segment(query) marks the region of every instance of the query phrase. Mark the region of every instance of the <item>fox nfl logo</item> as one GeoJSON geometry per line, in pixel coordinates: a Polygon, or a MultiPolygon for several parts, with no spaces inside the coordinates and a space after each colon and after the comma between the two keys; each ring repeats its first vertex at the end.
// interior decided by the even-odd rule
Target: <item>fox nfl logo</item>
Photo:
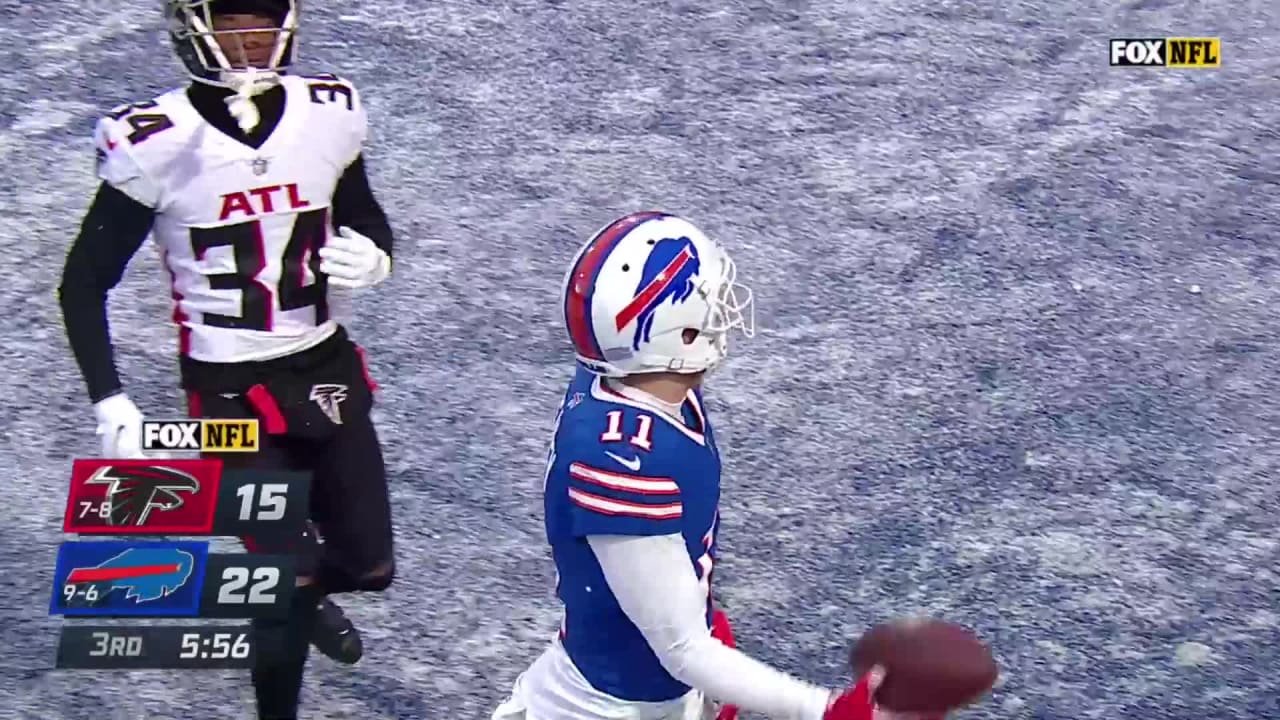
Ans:
{"type": "Polygon", "coordinates": [[[142,428],[142,446],[144,450],[227,452],[257,452],[260,448],[260,432],[258,419],[236,419],[232,420],[204,419],[205,420],[144,421],[142,428]]]}
{"type": "Polygon", "coordinates": [[[1220,38],[1132,38],[1132,39],[1110,39],[1110,67],[1214,68],[1220,67],[1220,38]]]}

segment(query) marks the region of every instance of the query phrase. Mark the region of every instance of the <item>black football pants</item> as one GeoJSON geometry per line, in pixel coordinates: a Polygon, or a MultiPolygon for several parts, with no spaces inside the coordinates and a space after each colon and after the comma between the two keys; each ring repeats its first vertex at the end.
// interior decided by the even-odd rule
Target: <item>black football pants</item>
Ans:
{"type": "MultiPolygon", "coordinates": [[[[312,576],[327,593],[385,589],[393,574],[392,525],[383,456],[374,426],[369,415],[348,418],[329,438],[317,439],[262,433],[260,452],[205,454],[222,459],[225,468],[304,471],[311,473],[310,514],[313,526],[302,536],[243,538],[249,551],[296,555],[299,577],[312,576]]],[[[238,398],[227,399],[216,394],[202,394],[191,406],[201,417],[216,418],[256,417],[249,406],[238,398]]]]}
{"type": "Polygon", "coordinates": [[[369,374],[363,351],[340,326],[334,334],[312,348],[273,360],[227,364],[203,363],[184,356],[180,363],[191,417],[222,419],[255,418],[259,420],[260,452],[217,454],[227,468],[301,471],[311,474],[310,509],[311,526],[304,534],[284,537],[259,536],[245,539],[248,550],[297,556],[298,577],[313,577],[327,593],[386,589],[394,574],[392,527],[384,462],[381,447],[370,415],[376,386],[369,374]],[[328,408],[317,393],[327,389],[335,400],[328,408]]]}
{"type": "Polygon", "coordinates": [[[288,617],[253,621],[258,653],[252,673],[260,720],[293,720],[296,716],[309,645],[316,625],[319,600],[328,593],[386,589],[394,575],[392,528],[385,468],[381,449],[369,411],[373,401],[373,387],[361,351],[341,330],[310,350],[271,361],[216,366],[184,359],[182,366],[190,416],[221,419],[255,418],[259,419],[259,452],[208,454],[221,459],[227,469],[303,471],[311,475],[309,526],[303,533],[265,534],[243,540],[250,551],[296,556],[298,577],[314,581],[296,589],[288,617]],[[317,391],[341,389],[337,412],[323,412],[317,391]]]}

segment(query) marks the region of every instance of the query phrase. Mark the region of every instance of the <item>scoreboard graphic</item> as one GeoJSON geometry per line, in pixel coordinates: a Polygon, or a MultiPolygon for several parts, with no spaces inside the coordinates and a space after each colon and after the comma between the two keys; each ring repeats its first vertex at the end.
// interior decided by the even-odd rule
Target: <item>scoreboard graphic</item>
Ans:
{"type": "Polygon", "coordinates": [[[76,541],[63,543],[59,550],[50,609],[52,615],[88,617],[191,617],[246,618],[279,616],[287,614],[295,582],[295,560],[289,556],[260,554],[210,554],[207,542],[159,541],[76,541]]]}
{"type": "Polygon", "coordinates": [[[209,546],[203,542],[132,543],[102,541],[64,543],[60,548],[54,576],[54,590],[50,610],[52,614],[96,616],[198,616],[209,546]]]}
{"type": "Polygon", "coordinates": [[[61,669],[239,669],[252,667],[255,653],[254,636],[250,626],[203,625],[191,626],[172,625],[127,627],[115,625],[63,626],[57,649],[55,667],[61,669]]]}
{"type": "Polygon", "coordinates": [[[220,462],[204,460],[76,460],[73,465],[71,491],[64,521],[64,532],[75,533],[206,535],[212,532],[221,468],[220,462]]]}
{"type": "Polygon", "coordinates": [[[295,558],[287,555],[211,553],[207,541],[174,540],[169,537],[300,537],[309,519],[310,474],[284,471],[225,470],[220,459],[82,459],[73,461],[71,485],[64,517],[64,533],[93,538],[63,542],[57,554],[49,612],[69,619],[60,636],[56,667],[72,669],[247,668],[255,652],[247,625],[75,625],[87,618],[282,618],[288,615],[296,578],[295,558]]]}
{"type": "Polygon", "coordinates": [[[242,536],[264,531],[277,532],[301,531],[308,517],[310,482],[306,473],[263,471],[223,471],[222,461],[201,459],[127,460],[84,459],[74,461],[71,486],[64,518],[64,532],[86,535],[131,535],[242,536]]]}

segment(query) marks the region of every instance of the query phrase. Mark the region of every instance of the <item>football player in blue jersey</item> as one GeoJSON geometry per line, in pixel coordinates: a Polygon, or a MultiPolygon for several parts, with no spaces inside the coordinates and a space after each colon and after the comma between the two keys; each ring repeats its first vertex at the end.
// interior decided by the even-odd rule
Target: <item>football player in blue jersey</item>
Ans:
{"type": "Polygon", "coordinates": [[[732,647],[728,623],[712,603],[711,583],[716,555],[721,461],[702,400],[703,377],[725,358],[731,331],[753,334],[751,292],[735,282],[735,265],[723,248],[685,220],[657,211],[621,217],[595,234],[575,256],[564,283],[563,313],[580,366],[562,402],[546,470],[544,497],[545,527],[558,575],[558,595],[565,608],[561,630],[546,651],[516,681],[510,698],[493,713],[492,720],[697,720],[733,717],[737,709],[797,720],[869,720],[888,717],[870,699],[884,672],[877,667],[849,689],[834,690],[807,683],[763,664],[732,647]]]}

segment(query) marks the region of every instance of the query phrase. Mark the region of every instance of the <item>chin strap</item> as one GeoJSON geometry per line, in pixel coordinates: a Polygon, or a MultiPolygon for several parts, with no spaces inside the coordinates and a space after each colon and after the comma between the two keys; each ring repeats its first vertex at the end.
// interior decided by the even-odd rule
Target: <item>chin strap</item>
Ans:
{"type": "Polygon", "coordinates": [[[260,124],[261,116],[252,99],[257,95],[279,84],[280,80],[277,73],[250,68],[232,73],[223,73],[223,80],[235,93],[225,99],[229,111],[243,132],[250,133],[260,124]]]}

